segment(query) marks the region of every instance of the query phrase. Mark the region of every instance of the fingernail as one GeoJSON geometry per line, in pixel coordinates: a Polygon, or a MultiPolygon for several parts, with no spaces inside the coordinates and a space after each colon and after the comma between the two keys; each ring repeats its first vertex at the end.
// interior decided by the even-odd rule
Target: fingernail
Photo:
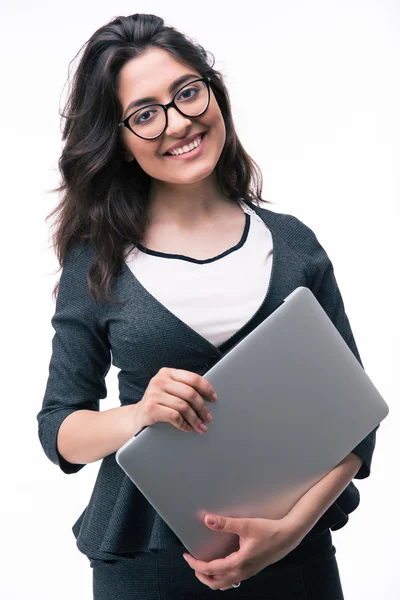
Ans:
{"type": "Polygon", "coordinates": [[[216,393],[217,392],[213,392],[212,397],[213,401],[216,401],[218,397],[216,393]]]}
{"type": "Polygon", "coordinates": [[[207,426],[203,423],[201,423],[200,428],[203,432],[206,432],[208,430],[207,426]]]}
{"type": "Polygon", "coordinates": [[[212,416],[210,412],[207,412],[205,415],[205,419],[208,423],[212,421],[212,416]]]}

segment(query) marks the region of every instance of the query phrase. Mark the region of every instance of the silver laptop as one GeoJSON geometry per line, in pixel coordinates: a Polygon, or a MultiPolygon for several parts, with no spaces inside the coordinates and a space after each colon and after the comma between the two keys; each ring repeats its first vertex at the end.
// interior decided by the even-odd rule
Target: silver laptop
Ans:
{"type": "Polygon", "coordinates": [[[222,557],[238,549],[238,535],[209,530],[203,520],[207,513],[238,517],[282,518],[308,490],[331,470],[388,415],[389,408],[311,291],[305,287],[297,287],[285,300],[283,304],[225,355],[204,376],[212,384],[218,395],[217,403],[206,403],[213,417],[205,434],[182,432],[168,423],[158,423],[143,430],[124,445],[115,455],[118,463],[194,557],[207,561],[222,557]]]}

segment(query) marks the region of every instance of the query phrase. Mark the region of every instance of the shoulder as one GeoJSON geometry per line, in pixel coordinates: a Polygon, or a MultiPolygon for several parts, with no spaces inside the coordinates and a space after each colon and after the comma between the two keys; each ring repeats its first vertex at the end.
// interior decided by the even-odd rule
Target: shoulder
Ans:
{"type": "Polygon", "coordinates": [[[90,295],[88,281],[88,273],[94,259],[94,254],[93,249],[88,242],[79,240],[71,242],[66,251],[62,264],[62,270],[59,285],[57,300],[58,305],[79,303],[81,307],[89,307],[93,301],[90,295]]]}
{"type": "Polygon", "coordinates": [[[74,269],[78,271],[83,271],[89,269],[94,259],[94,251],[90,243],[84,240],[73,240],[68,247],[64,257],[63,268],[74,269]]]}
{"type": "Polygon", "coordinates": [[[255,209],[270,229],[273,235],[279,236],[279,238],[290,251],[296,254],[310,266],[318,268],[326,268],[331,261],[313,229],[299,218],[291,214],[284,213],[264,207],[256,207],[255,209]]]}

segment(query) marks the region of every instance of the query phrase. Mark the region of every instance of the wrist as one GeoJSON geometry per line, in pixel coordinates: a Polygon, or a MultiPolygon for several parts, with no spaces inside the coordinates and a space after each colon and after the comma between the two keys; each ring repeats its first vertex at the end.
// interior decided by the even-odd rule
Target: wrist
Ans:
{"type": "Polygon", "coordinates": [[[136,404],[128,404],[117,408],[119,416],[118,427],[120,431],[120,438],[121,442],[120,447],[133,437],[140,431],[141,427],[138,422],[137,415],[137,408],[136,404]]]}
{"type": "Polygon", "coordinates": [[[314,523],[309,523],[305,517],[305,514],[301,519],[298,513],[290,511],[287,515],[281,519],[282,526],[287,533],[289,538],[297,538],[300,542],[311,529],[314,523]]]}

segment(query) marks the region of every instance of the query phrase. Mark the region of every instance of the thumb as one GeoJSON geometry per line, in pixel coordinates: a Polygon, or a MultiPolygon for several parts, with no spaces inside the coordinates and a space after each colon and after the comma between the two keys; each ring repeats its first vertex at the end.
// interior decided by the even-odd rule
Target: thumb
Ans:
{"type": "Polygon", "coordinates": [[[210,529],[231,532],[236,533],[240,535],[248,525],[248,519],[244,518],[234,518],[212,514],[207,514],[204,519],[206,524],[210,529]]]}

